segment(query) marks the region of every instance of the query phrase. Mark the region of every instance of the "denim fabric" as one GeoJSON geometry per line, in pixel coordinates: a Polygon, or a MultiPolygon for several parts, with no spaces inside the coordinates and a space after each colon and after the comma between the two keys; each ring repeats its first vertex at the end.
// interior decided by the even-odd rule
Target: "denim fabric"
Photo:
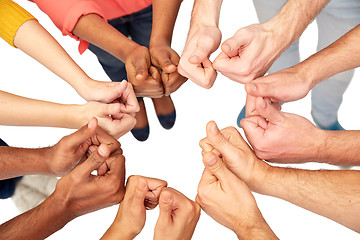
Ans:
{"type": "MultiPolygon", "coordinates": [[[[11,197],[14,193],[16,185],[16,183],[23,177],[15,177],[17,178],[13,178],[4,180],[0,180],[0,199],[5,199],[11,197]]],[[[0,146],[8,146],[1,138],[0,140],[0,146]]]]}
{"type": "MultiPolygon", "coordinates": [[[[323,49],[360,23],[360,0],[332,0],[320,13],[316,19],[318,26],[318,42],[317,51],[323,49]]],[[[351,70],[336,75],[322,82],[313,88],[311,95],[312,103],[312,115],[317,122],[323,126],[327,126],[331,125],[337,121],[337,116],[338,110],[342,102],[342,97],[352,78],[355,70],[351,70]]],[[[278,13],[281,8],[286,2],[286,0],[253,0],[260,23],[263,23],[269,20],[278,13]]],[[[296,41],[286,50],[272,66],[269,70],[269,74],[295,65],[300,62],[299,47],[299,41],[296,41]]]]}
{"type": "MultiPolygon", "coordinates": [[[[125,36],[130,38],[137,43],[143,46],[149,47],[149,45],[152,27],[152,6],[151,6],[133,14],[114,19],[108,21],[110,25],[111,25],[125,36]]],[[[111,80],[118,82],[127,79],[126,69],[124,63],[107,52],[90,43],[89,48],[97,57],[104,70],[111,80]]]]}

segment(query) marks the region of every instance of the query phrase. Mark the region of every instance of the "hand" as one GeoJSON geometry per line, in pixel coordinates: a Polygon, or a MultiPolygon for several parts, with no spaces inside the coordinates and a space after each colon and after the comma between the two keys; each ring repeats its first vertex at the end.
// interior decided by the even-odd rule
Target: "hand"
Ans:
{"type": "Polygon", "coordinates": [[[82,120],[79,122],[82,124],[85,122],[89,121],[92,117],[96,117],[98,120],[100,128],[101,127],[111,135],[117,139],[122,136],[129,131],[135,126],[136,122],[134,113],[130,114],[122,113],[121,110],[121,106],[120,102],[107,104],[96,102],[89,102],[81,106],[80,114],[82,120]]]}
{"type": "Polygon", "coordinates": [[[256,154],[259,158],[274,162],[285,163],[295,163],[306,162],[313,158],[315,154],[318,154],[319,144],[324,143],[324,131],[315,127],[310,121],[300,116],[293,114],[280,112],[268,98],[257,97],[256,102],[256,110],[259,115],[246,118],[241,121],[241,125],[243,128],[246,136],[253,148],[256,154]]]}
{"type": "Polygon", "coordinates": [[[266,73],[273,63],[282,53],[282,45],[278,43],[282,40],[275,36],[275,32],[268,28],[266,24],[256,24],[243,28],[239,29],[234,36],[224,41],[221,47],[222,51],[215,60],[213,65],[215,69],[222,73],[225,76],[240,83],[246,83],[250,82],[256,78],[262,76],[266,73]]]}
{"type": "Polygon", "coordinates": [[[257,79],[245,85],[245,89],[247,93],[255,97],[269,97],[272,102],[286,102],[295,101],[304,98],[308,93],[315,85],[309,78],[305,77],[303,73],[299,70],[297,66],[295,66],[268,75],[257,79]]]}
{"type": "Polygon", "coordinates": [[[69,173],[60,179],[57,184],[54,193],[52,194],[58,204],[62,204],[65,209],[64,214],[68,215],[72,218],[80,216],[93,211],[119,203],[123,198],[125,190],[124,189],[125,167],[125,159],[122,155],[122,150],[120,149],[115,152],[109,157],[110,150],[107,144],[100,144],[100,146],[81,164],[76,167],[69,173]],[[105,174],[96,176],[91,173],[96,170],[105,165],[109,169],[105,174]]]}
{"type": "Polygon", "coordinates": [[[129,84],[125,79],[121,82],[107,82],[97,81],[87,77],[86,81],[81,83],[81,88],[79,91],[80,96],[82,96],[85,100],[90,101],[96,101],[104,103],[112,103],[115,101],[121,102],[121,112],[126,113],[134,113],[139,111],[139,106],[133,89],[131,84],[129,84]]]}
{"type": "Polygon", "coordinates": [[[164,91],[159,71],[156,68],[151,66],[150,59],[150,54],[148,48],[139,45],[132,51],[126,59],[126,69],[128,77],[129,82],[133,85],[135,93],[137,97],[159,97],[163,96],[164,91]]]}
{"type": "Polygon", "coordinates": [[[146,215],[146,209],[152,209],[156,207],[159,201],[160,193],[167,184],[165,181],[157,179],[138,176],[130,176],[127,182],[125,195],[123,200],[120,204],[117,215],[113,223],[102,238],[102,240],[109,239],[133,239],[139,234],[145,225],[146,215]]]}
{"type": "Polygon", "coordinates": [[[213,67],[212,63],[209,59],[210,55],[219,47],[221,39],[221,34],[220,30],[216,27],[205,27],[200,29],[194,29],[190,30],[186,44],[179,63],[178,70],[180,74],[188,78],[200,86],[206,88],[211,88],[213,85],[217,75],[216,71],[213,67]]]}
{"type": "Polygon", "coordinates": [[[274,235],[264,219],[263,218],[254,198],[246,184],[233,174],[225,165],[221,158],[212,152],[208,152],[203,155],[203,160],[205,167],[202,177],[199,183],[196,201],[206,213],[219,223],[235,232],[240,239],[260,239],[258,234],[262,232],[263,239],[267,239],[273,235],[274,235]]]}
{"type": "Polygon", "coordinates": [[[153,65],[161,70],[161,78],[165,93],[163,93],[167,96],[176,91],[181,85],[187,81],[187,79],[179,74],[177,70],[177,66],[179,65],[180,56],[169,46],[165,45],[156,45],[152,44],[149,49],[151,57],[151,61],[153,65]]]}
{"type": "Polygon", "coordinates": [[[46,154],[47,164],[49,169],[49,173],[59,176],[62,176],[67,173],[80,163],[82,163],[86,158],[86,154],[88,151],[90,146],[100,146],[100,144],[106,144],[109,150],[111,154],[112,153],[120,149],[120,143],[115,139],[99,127],[97,126],[97,122],[96,118],[92,118],[89,123],[74,133],[64,137],[55,145],[53,147],[47,148],[46,154]]]}
{"type": "Polygon", "coordinates": [[[190,240],[194,232],[195,228],[200,216],[200,208],[198,204],[192,201],[182,194],[176,190],[171,188],[164,188],[161,193],[160,198],[159,205],[160,211],[158,220],[155,227],[154,234],[154,240],[166,240],[170,239],[175,240],[190,240]]]}
{"type": "Polygon", "coordinates": [[[207,124],[206,129],[207,137],[200,141],[200,145],[203,150],[203,157],[208,152],[212,152],[221,157],[225,164],[235,175],[246,183],[252,189],[256,188],[257,184],[262,182],[264,169],[268,166],[264,162],[257,158],[252,150],[242,137],[240,133],[233,127],[224,128],[220,132],[215,122],[212,121],[207,124]]]}

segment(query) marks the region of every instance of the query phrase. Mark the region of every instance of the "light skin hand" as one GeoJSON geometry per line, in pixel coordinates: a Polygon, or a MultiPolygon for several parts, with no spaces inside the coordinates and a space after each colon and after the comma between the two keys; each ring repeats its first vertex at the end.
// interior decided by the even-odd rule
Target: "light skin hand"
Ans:
{"type": "Polygon", "coordinates": [[[179,63],[178,70],[180,74],[188,78],[200,86],[206,88],[211,88],[216,80],[217,73],[213,67],[213,65],[209,58],[212,53],[219,47],[221,39],[221,33],[218,27],[214,26],[200,27],[202,28],[194,27],[190,30],[186,44],[179,63]]]}
{"type": "Polygon", "coordinates": [[[179,65],[180,58],[178,54],[169,46],[165,44],[151,44],[149,50],[150,50],[151,60],[152,64],[159,69],[161,69],[161,76],[162,82],[164,89],[164,94],[167,96],[176,91],[181,85],[187,81],[187,79],[179,74],[177,70],[177,66],[179,65]]]}
{"type": "Polygon", "coordinates": [[[121,103],[120,111],[123,113],[134,113],[139,111],[139,106],[131,83],[128,83],[125,79],[121,82],[103,82],[90,79],[84,82],[84,87],[82,88],[86,94],[85,96],[80,93],[80,95],[84,97],[85,100],[90,101],[96,101],[104,103],[112,103],[117,102],[121,103]]]}
{"type": "Polygon", "coordinates": [[[308,93],[315,85],[311,80],[307,78],[297,66],[295,66],[268,75],[263,77],[258,78],[251,82],[245,85],[245,89],[247,93],[255,97],[268,97],[273,102],[286,102],[295,101],[304,98],[308,93]]]}
{"type": "Polygon", "coordinates": [[[200,216],[200,206],[196,203],[189,199],[177,190],[170,188],[164,188],[161,193],[160,197],[159,204],[160,211],[158,220],[155,227],[154,234],[154,240],[165,240],[169,239],[176,240],[190,240],[193,234],[198,221],[200,216]]]}
{"type": "Polygon", "coordinates": [[[236,233],[239,239],[277,239],[275,235],[262,217],[261,213],[257,206],[256,202],[247,185],[232,173],[226,166],[220,157],[212,152],[206,152],[203,157],[205,168],[198,187],[198,194],[195,201],[198,202],[204,211],[216,221],[222,225],[230,229],[236,233]]]}
{"type": "Polygon", "coordinates": [[[275,32],[268,28],[266,24],[256,24],[243,28],[239,29],[234,36],[226,40],[221,47],[222,51],[214,61],[214,68],[230,79],[241,83],[246,83],[250,82],[258,77],[263,76],[282,52],[282,45],[279,44],[279,39],[275,36],[275,32]]]}
{"type": "Polygon", "coordinates": [[[130,176],[127,182],[125,195],[123,200],[120,204],[117,215],[113,223],[101,239],[103,240],[108,239],[114,239],[129,240],[135,238],[140,232],[145,225],[146,215],[146,209],[152,209],[157,206],[162,189],[168,185],[165,181],[157,179],[138,176],[130,176]]]}
{"type": "Polygon", "coordinates": [[[80,123],[81,124],[88,121],[95,116],[98,120],[100,128],[101,127],[108,132],[112,136],[117,139],[125,134],[129,131],[135,126],[136,122],[135,117],[135,113],[128,114],[126,113],[122,113],[121,110],[124,106],[123,104],[118,102],[107,104],[96,102],[89,102],[79,107],[81,108],[80,113],[81,118],[80,123]]]}
{"type": "Polygon", "coordinates": [[[270,99],[259,97],[256,100],[256,110],[259,115],[246,118],[241,121],[241,125],[243,128],[246,136],[253,148],[256,154],[259,158],[274,162],[285,163],[294,163],[307,162],[311,160],[314,160],[315,154],[319,154],[320,145],[325,141],[325,131],[317,128],[308,120],[300,116],[293,114],[280,112],[271,102],[270,99]]]}
{"type": "Polygon", "coordinates": [[[233,127],[229,127],[219,130],[215,122],[212,121],[207,124],[206,129],[207,137],[200,141],[200,145],[203,150],[202,154],[204,155],[208,152],[212,152],[221,157],[225,164],[230,170],[234,174],[242,180],[247,183],[252,190],[256,189],[258,184],[262,181],[262,169],[268,167],[263,161],[259,160],[237,130],[233,127]]]}
{"type": "Polygon", "coordinates": [[[126,58],[126,69],[128,77],[129,82],[133,85],[134,90],[137,97],[162,97],[164,92],[163,86],[161,81],[161,77],[159,71],[155,67],[151,66],[150,55],[148,48],[138,45],[126,58]]]}
{"type": "Polygon", "coordinates": [[[70,215],[74,218],[99,209],[119,203],[123,198],[125,190],[124,191],[125,171],[125,159],[122,155],[121,149],[110,155],[110,150],[106,144],[101,144],[84,162],[76,167],[69,173],[60,179],[53,194],[59,204],[65,205],[66,213],[70,215]],[[99,169],[104,163],[108,169],[106,173],[101,175],[92,175],[92,172],[99,169]]]}

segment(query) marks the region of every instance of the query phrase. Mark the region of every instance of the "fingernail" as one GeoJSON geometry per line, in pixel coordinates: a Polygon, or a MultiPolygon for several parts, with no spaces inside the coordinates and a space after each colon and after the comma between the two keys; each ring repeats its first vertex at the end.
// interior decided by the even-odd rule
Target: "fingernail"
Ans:
{"type": "Polygon", "coordinates": [[[266,103],[263,99],[262,103],[262,107],[265,108],[266,107],[266,103]]]}
{"type": "Polygon", "coordinates": [[[208,165],[214,165],[216,161],[216,158],[213,154],[212,156],[208,157],[206,161],[208,165]]]}
{"type": "Polygon", "coordinates": [[[163,202],[167,203],[171,203],[173,200],[170,196],[169,197],[163,200],[163,202]]]}
{"type": "Polygon", "coordinates": [[[252,91],[255,92],[256,92],[256,88],[255,84],[252,83],[251,86],[252,91]]]}
{"type": "Polygon", "coordinates": [[[94,119],[92,118],[88,124],[88,128],[91,129],[91,128],[95,127],[96,124],[94,119]]]}
{"type": "Polygon", "coordinates": [[[215,121],[212,125],[211,132],[215,134],[216,133],[218,133],[218,129],[216,124],[215,121]]]}
{"type": "Polygon", "coordinates": [[[106,150],[105,145],[101,144],[98,148],[98,152],[102,157],[106,157],[107,153],[107,148],[106,150]]]}
{"type": "Polygon", "coordinates": [[[228,44],[224,44],[223,46],[225,50],[230,51],[231,51],[231,46],[228,44]]]}

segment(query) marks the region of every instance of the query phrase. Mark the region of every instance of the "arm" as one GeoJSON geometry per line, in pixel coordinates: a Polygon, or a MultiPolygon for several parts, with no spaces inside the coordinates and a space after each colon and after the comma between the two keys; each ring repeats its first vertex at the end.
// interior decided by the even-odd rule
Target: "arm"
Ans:
{"type": "Polygon", "coordinates": [[[0,226],[0,239],[43,239],[60,229],[68,222],[77,217],[96,210],[118,203],[122,200],[124,192],[124,158],[121,154],[121,149],[115,152],[109,157],[110,151],[106,144],[101,144],[89,157],[85,162],[75,168],[69,173],[60,179],[57,184],[54,193],[46,200],[37,207],[5,223],[0,226]],[[108,170],[102,175],[95,176],[90,173],[101,168],[105,164],[108,170]]]}
{"type": "Polygon", "coordinates": [[[18,48],[36,60],[68,83],[78,92],[80,96],[89,101],[99,101],[107,103],[111,102],[116,99],[121,97],[122,91],[120,83],[112,83],[97,81],[89,78],[71,58],[52,36],[45,30],[31,14],[17,4],[10,0],[5,0],[1,2],[0,15],[0,36],[6,40],[11,45],[18,48]],[[97,91],[90,91],[96,87],[97,91]]]}
{"type": "Polygon", "coordinates": [[[221,38],[221,33],[218,27],[221,6],[222,4],[222,0],[196,0],[194,3],[189,31],[185,47],[182,54],[179,65],[178,70],[180,74],[190,79],[197,84],[203,87],[208,88],[212,87],[216,78],[217,74],[212,65],[212,63],[209,59],[210,55],[217,49],[220,44],[221,38]]]}
{"type": "Polygon", "coordinates": [[[316,162],[327,163],[338,165],[346,164],[355,165],[359,165],[360,161],[359,157],[360,151],[358,146],[360,146],[360,131],[328,131],[322,130],[316,127],[308,120],[298,115],[288,113],[280,112],[268,98],[264,100],[261,96],[256,99],[256,111],[259,115],[244,119],[241,123],[245,133],[255,152],[259,158],[268,160],[273,162],[286,163],[316,162]]]}
{"type": "Polygon", "coordinates": [[[198,187],[198,193],[196,200],[207,214],[211,216],[215,220],[226,227],[234,231],[239,239],[278,239],[266,222],[257,206],[255,199],[246,184],[237,177],[226,167],[222,159],[210,151],[203,154],[203,161],[205,165],[205,169],[204,171],[198,187]]]}
{"type": "Polygon", "coordinates": [[[6,179],[23,175],[42,174],[48,175],[63,176],[84,160],[90,146],[95,147],[103,143],[107,145],[111,153],[117,150],[120,146],[119,142],[103,130],[97,126],[97,122],[94,117],[89,123],[77,131],[70,135],[63,137],[58,143],[51,147],[36,149],[31,149],[8,147],[0,147],[0,179],[6,179]]]}
{"type": "Polygon", "coordinates": [[[358,183],[360,179],[360,171],[331,171],[323,170],[315,171],[285,168],[273,167],[260,160],[254,153],[235,128],[227,128],[220,131],[216,128],[213,132],[214,123],[209,123],[207,127],[207,138],[201,141],[204,152],[214,152],[222,155],[225,163],[233,173],[247,184],[251,190],[263,194],[278,197],[333,220],[355,231],[360,232],[360,226],[357,220],[360,209],[360,193],[358,189],[358,183]]]}
{"type": "Polygon", "coordinates": [[[160,82],[160,76],[157,70],[150,66],[150,55],[147,48],[136,43],[123,35],[109,24],[101,17],[97,14],[88,14],[80,17],[71,33],[91,43],[106,51],[123,62],[125,62],[129,81],[133,84],[137,96],[145,96],[154,97],[162,96],[163,92],[163,88],[160,82]]]}
{"type": "Polygon", "coordinates": [[[101,239],[104,240],[108,239],[109,240],[117,239],[122,240],[130,240],[136,237],[141,231],[145,224],[146,216],[146,209],[152,209],[156,207],[159,201],[160,194],[163,188],[167,186],[167,181],[139,176],[130,176],[127,182],[125,195],[123,200],[120,204],[118,212],[114,221],[101,239]]]}
{"type": "Polygon", "coordinates": [[[155,0],[153,3],[153,24],[149,49],[151,57],[151,61],[154,66],[160,68],[162,71],[162,82],[164,86],[165,94],[168,95],[178,89],[187,79],[178,73],[177,68],[180,58],[176,52],[171,47],[172,35],[178,12],[181,2],[181,0],[163,1],[165,0],[155,0]]]}
{"type": "Polygon", "coordinates": [[[298,100],[306,96],[313,87],[322,81],[338,73],[352,69],[360,66],[360,50],[356,47],[358,40],[360,37],[360,26],[357,26],[332,44],[300,63],[294,66],[255,80],[251,84],[246,84],[246,88],[247,93],[256,96],[270,97],[273,102],[286,102],[298,100]]]}
{"type": "Polygon", "coordinates": [[[219,71],[224,75],[233,80],[242,83],[248,83],[255,79],[264,75],[268,70],[276,59],[298,38],[315,17],[330,0],[317,0],[313,1],[309,0],[302,1],[294,0],[288,0],[277,15],[267,22],[263,24],[254,24],[240,29],[230,38],[225,41],[221,46],[222,51],[218,57],[214,60],[214,68],[219,71]]]}
{"type": "Polygon", "coordinates": [[[58,127],[74,129],[78,129],[89,121],[94,116],[98,118],[100,127],[101,126],[112,135],[117,138],[123,135],[135,125],[135,119],[133,115],[121,113],[121,108],[124,107],[121,103],[112,103],[108,104],[96,102],[89,102],[83,105],[67,105],[43,101],[26,98],[11,94],[6,92],[0,91],[0,97],[2,100],[0,104],[0,109],[3,113],[0,117],[0,124],[4,125],[19,126],[35,126],[58,127]]]}

